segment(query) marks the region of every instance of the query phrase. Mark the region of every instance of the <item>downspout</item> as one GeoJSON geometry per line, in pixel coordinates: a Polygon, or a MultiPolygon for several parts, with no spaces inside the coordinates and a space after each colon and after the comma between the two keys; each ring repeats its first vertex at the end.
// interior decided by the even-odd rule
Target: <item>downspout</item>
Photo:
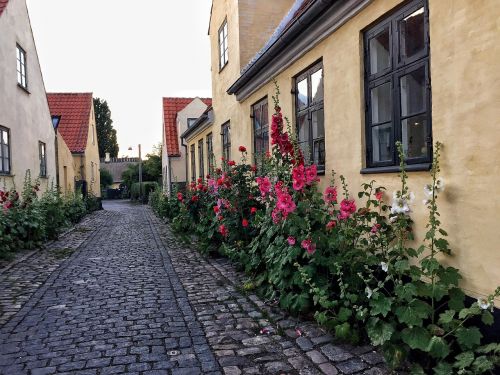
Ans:
{"type": "Polygon", "coordinates": [[[188,157],[187,159],[188,151],[188,145],[186,144],[184,144],[184,138],[181,137],[181,144],[184,148],[185,152],[185,177],[186,187],[188,183],[188,157]]]}
{"type": "Polygon", "coordinates": [[[58,192],[60,192],[60,184],[59,165],[58,146],[58,136],[57,127],[55,130],[55,153],[56,173],[56,184],[58,192]]]}

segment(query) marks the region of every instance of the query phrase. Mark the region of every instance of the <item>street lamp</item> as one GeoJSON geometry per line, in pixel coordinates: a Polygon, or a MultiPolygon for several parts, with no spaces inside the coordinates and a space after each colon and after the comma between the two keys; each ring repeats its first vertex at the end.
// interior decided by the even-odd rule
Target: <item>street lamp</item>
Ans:
{"type": "MultiPolygon", "coordinates": [[[[138,145],[139,161],[139,197],[141,204],[142,202],[142,168],[141,149],[141,144],[138,145]]],[[[130,151],[132,151],[132,147],[131,146],[127,149],[130,151]]]]}

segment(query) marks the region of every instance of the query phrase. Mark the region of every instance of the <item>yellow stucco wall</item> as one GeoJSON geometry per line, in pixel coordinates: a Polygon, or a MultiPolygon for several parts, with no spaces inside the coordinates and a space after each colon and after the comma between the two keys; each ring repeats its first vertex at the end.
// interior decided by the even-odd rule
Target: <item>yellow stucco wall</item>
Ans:
{"type": "Polygon", "coordinates": [[[85,151],[85,172],[88,185],[89,192],[98,197],[102,196],[101,195],[100,182],[100,161],[98,147],[98,141],[96,131],[96,123],[95,118],[94,107],[92,103],[89,123],[89,127],[86,150],[85,151]]]}
{"type": "MultiPolygon", "coordinates": [[[[500,45],[497,40],[500,35],[500,9],[496,0],[476,2],[465,0],[429,0],[433,140],[443,142],[442,173],[447,185],[439,203],[443,225],[450,235],[449,239],[454,255],[445,261],[460,269],[464,277],[463,286],[473,296],[489,294],[500,282],[500,254],[495,233],[500,210],[498,187],[500,183],[500,129],[498,123],[500,116],[500,45]]],[[[396,173],[361,175],[360,170],[365,166],[364,141],[363,46],[362,31],[401,2],[397,0],[374,0],[358,14],[277,77],[281,90],[281,104],[284,114],[294,123],[292,89],[293,77],[319,59],[323,61],[325,83],[324,94],[326,153],[326,171],[333,169],[346,177],[354,194],[362,182],[374,179],[391,192],[400,185],[396,173]]],[[[232,155],[241,143],[250,149],[252,141],[250,110],[251,105],[267,95],[272,107],[273,84],[269,83],[241,103],[237,103],[234,96],[228,96],[225,92],[238,76],[237,72],[230,80],[228,75],[214,75],[213,90],[216,121],[213,129],[219,129],[221,122],[231,119],[232,155]]],[[[427,213],[422,203],[424,185],[428,180],[428,172],[411,172],[409,182],[417,197],[413,210],[417,240],[421,240],[425,229],[427,213]]],[[[215,156],[220,157],[220,137],[214,137],[215,156]]],[[[217,48],[212,36],[212,62],[217,55],[217,48]]],[[[327,183],[328,177],[321,180],[324,187],[327,183]]],[[[222,15],[215,14],[214,20],[222,15]]]]}
{"type": "Polygon", "coordinates": [[[57,135],[58,149],[58,158],[59,180],[59,185],[60,191],[63,195],[74,192],[75,180],[75,170],[73,164],[73,157],[68,147],[64,141],[61,135],[57,135]]]}
{"type": "MultiPolygon", "coordinates": [[[[195,151],[195,156],[196,170],[195,181],[199,176],[199,163],[198,142],[203,139],[203,155],[204,175],[206,176],[208,173],[208,161],[207,142],[206,142],[208,134],[212,133],[213,141],[214,142],[220,132],[214,131],[212,126],[208,126],[207,128],[200,132],[195,133],[191,137],[186,140],[186,144],[188,144],[187,155],[188,179],[188,183],[192,181],[191,160],[191,145],[194,145],[195,151]]],[[[215,162],[220,165],[220,156],[215,162]]]]}

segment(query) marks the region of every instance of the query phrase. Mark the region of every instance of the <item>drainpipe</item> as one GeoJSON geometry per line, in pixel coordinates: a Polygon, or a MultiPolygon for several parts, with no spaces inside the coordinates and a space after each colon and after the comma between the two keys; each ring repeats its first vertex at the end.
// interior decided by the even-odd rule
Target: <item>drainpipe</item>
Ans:
{"type": "Polygon", "coordinates": [[[188,157],[187,159],[188,151],[188,145],[186,144],[184,144],[184,138],[181,138],[181,144],[184,148],[185,152],[185,179],[186,185],[187,187],[188,181],[188,157]]]}

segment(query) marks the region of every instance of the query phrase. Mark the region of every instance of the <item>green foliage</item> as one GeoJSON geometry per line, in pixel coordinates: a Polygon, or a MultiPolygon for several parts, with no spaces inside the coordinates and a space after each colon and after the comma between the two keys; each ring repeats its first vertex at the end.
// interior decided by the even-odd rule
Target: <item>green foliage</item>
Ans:
{"type": "Polygon", "coordinates": [[[113,127],[113,122],[111,118],[111,113],[107,101],[99,98],[94,98],[93,100],[96,123],[96,129],[98,145],[99,155],[102,159],[106,156],[106,152],[110,152],[110,157],[114,158],[118,156],[119,147],[117,143],[117,138],[116,131],[113,127]]]}
{"type": "Polygon", "coordinates": [[[132,185],[130,193],[131,193],[131,196],[130,196],[132,200],[140,200],[142,196],[142,203],[147,203],[149,200],[149,194],[154,191],[159,190],[159,186],[158,183],[154,182],[143,182],[141,185],[137,182],[132,185]]]}
{"type": "Polygon", "coordinates": [[[101,168],[100,171],[100,179],[101,189],[104,189],[112,185],[114,181],[113,182],[113,177],[111,173],[106,169],[105,168],[101,168]]]}

